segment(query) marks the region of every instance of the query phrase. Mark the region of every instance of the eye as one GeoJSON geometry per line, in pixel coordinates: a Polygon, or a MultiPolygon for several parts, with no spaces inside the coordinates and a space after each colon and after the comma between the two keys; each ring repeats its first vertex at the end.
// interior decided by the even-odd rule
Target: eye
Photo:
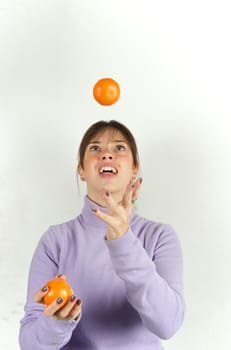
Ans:
{"type": "Polygon", "coordinates": [[[116,145],[116,150],[121,151],[125,151],[126,149],[127,148],[123,145],[121,144],[117,144],[119,145],[116,145]]]}
{"type": "Polygon", "coordinates": [[[90,148],[90,151],[95,152],[100,151],[100,147],[97,145],[94,145],[90,146],[89,150],[90,148]]]}

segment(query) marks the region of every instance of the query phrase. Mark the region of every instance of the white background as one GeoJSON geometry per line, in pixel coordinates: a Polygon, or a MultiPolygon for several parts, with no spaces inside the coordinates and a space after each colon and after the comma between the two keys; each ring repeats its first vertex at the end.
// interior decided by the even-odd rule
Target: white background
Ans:
{"type": "Polygon", "coordinates": [[[231,296],[230,264],[231,232],[230,210],[231,206],[231,121],[230,95],[231,91],[231,55],[230,42],[231,24],[228,0],[211,1],[203,0],[186,1],[110,0],[0,0],[0,278],[1,282],[0,295],[0,350],[16,350],[19,324],[25,300],[28,269],[33,252],[40,236],[49,226],[76,217],[81,207],[85,188],[78,189],[75,174],[78,146],[83,133],[90,124],[100,119],[117,119],[127,125],[136,137],[139,148],[142,167],[143,184],[136,210],[146,217],[171,224],[179,234],[184,254],[185,295],[187,306],[186,318],[183,326],[171,340],[165,342],[165,350],[214,350],[231,348],[230,330],[231,296]],[[91,95],[94,82],[105,76],[113,77],[121,85],[121,99],[112,107],[103,107],[96,103],[91,95]]]}

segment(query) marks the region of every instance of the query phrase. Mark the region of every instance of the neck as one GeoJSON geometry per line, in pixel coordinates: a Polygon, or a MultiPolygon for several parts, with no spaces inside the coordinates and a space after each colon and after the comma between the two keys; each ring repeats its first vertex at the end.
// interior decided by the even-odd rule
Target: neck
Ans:
{"type": "MultiPolygon", "coordinates": [[[[87,196],[91,201],[102,207],[106,208],[107,206],[106,202],[104,200],[103,195],[102,193],[98,194],[88,193],[87,196]]],[[[117,203],[121,202],[122,198],[122,194],[120,193],[111,193],[110,191],[110,194],[115,202],[117,203]]]]}

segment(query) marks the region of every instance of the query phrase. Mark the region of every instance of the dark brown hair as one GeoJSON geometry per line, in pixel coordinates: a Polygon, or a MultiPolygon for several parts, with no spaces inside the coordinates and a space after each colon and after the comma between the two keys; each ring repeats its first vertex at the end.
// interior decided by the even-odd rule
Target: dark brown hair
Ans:
{"type": "Polygon", "coordinates": [[[85,152],[87,147],[92,139],[99,133],[105,131],[106,129],[110,129],[114,131],[118,131],[122,134],[126,141],[127,141],[132,153],[134,166],[138,166],[139,164],[139,160],[138,151],[135,139],[133,135],[129,129],[123,124],[115,120],[105,121],[101,120],[91,125],[86,131],[83,137],[79,147],[78,156],[79,165],[83,168],[83,164],[85,152]]]}

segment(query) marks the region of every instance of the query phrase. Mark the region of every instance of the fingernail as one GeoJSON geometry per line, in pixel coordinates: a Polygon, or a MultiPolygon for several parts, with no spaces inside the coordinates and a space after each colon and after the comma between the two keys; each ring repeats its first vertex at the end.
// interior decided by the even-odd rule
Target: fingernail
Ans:
{"type": "Polygon", "coordinates": [[[63,301],[63,300],[60,296],[56,301],[57,304],[61,304],[63,301]]]}
{"type": "Polygon", "coordinates": [[[107,196],[109,196],[110,195],[108,191],[106,191],[105,194],[107,196]]]}
{"type": "Polygon", "coordinates": [[[75,295],[72,295],[70,299],[71,302],[75,301],[76,297],[75,295]]]}
{"type": "Polygon", "coordinates": [[[63,275],[61,274],[59,274],[58,273],[57,278],[59,278],[63,275]]]}
{"type": "Polygon", "coordinates": [[[82,301],[80,300],[82,299],[78,299],[76,304],[79,305],[80,305],[82,301]]]}
{"type": "Polygon", "coordinates": [[[47,288],[49,287],[45,286],[42,288],[41,289],[42,292],[45,292],[49,289],[47,288]]]}
{"type": "Polygon", "coordinates": [[[142,176],[139,181],[140,181],[140,185],[141,184],[143,180],[142,176]]]}
{"type": "Polygon", "coordinates": [[[95,212],[93,213],[97,212],[97,209],[95,208],[90,209],[93,211],[91,212],[95,212]]]}

